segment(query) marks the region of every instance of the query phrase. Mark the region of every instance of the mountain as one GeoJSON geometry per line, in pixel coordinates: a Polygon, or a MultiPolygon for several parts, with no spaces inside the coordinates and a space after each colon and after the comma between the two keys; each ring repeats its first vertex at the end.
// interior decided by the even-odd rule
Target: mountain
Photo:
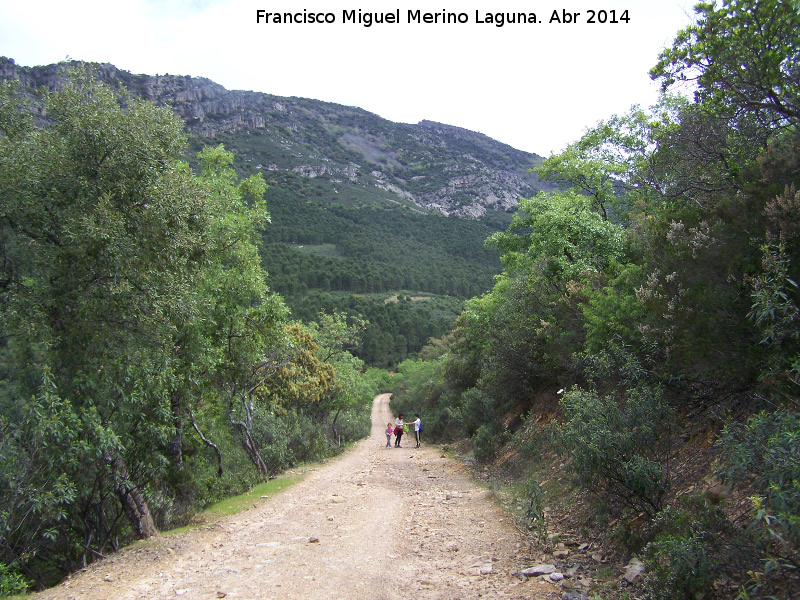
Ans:
{"type": "MultiPolygon", "coordinates": [[[[124,86],[132,95],[171,107],[200,145],[219,140],[241,157],[240,171],[264,171],[268,179],[282,180],[287,172],[326,183],[321,192],[332,200],[391,201],[422,209],[435,209],[447,215],[479,218],[493,211],[514,211],[520,197],[528,197],[544,187],[529,169],[540,164],[542,157],[515,149],[476,132],[429,121],[412,124],[395,123],[361,109],[314,100],[247,91],[231,91],[206,78],[174,75],[135,75],[109,64],[87,64],[104,83],[124,86]]],[[[12,59],[0,58],[0,79],[17,79],[31,100],[38,103],[37,88],[56,89],[67,68],[84,64],[73,62],[33,67],[18,66],[12,59]]]]}

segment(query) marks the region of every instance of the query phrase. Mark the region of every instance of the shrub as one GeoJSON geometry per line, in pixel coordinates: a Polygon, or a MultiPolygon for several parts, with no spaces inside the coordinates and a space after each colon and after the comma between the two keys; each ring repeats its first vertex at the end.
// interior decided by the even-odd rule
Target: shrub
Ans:
{"type": "Polygon", "coordinates": [[[299,463],[323,458],[329,455],[328,442],[324,432],[325,423],[316,423],[301,411],[291,410],[282,415],[275,415],[264,410],[254,425],[254,437],[259,446],[261,455],[271,473],[278,473],[299,463]]]}
{"type": "Polygon", "coordinates": [[[496,430],[500,429],[497,412],[494,405],[494,400],[487,394],[477,388],[472,388],[463,393],[461,400],[462,410],[462,418],[466,432],[469,436],[473,436],[473,445],[481,429],[484,431],[479,434],[483,437],[496,433],[496,430]]]}
{"type": "Polygon", "coordinates": [[[675,600],[684,598],[690,600],[707,590],[712,577],[712,572],[708,555],[701,539],[696,535],[668,536],[657,542],[650,543],[647,548],[648,564],[652,570],[644,578],[645,597],[649,600],[675,600]]]}
{"type": "Polygon", "coordinates": [[[0,562],[0,596],[9,596],[21,593],[28,589],[29,584],[25,577],[8,566],[0,562]]]}
{"type": "Polygon", "coordinates": [[[480,462],[488,462],[494,459],[500,446],[506,441],[507,435],[503,428],[496,423],[491,422],[480,425],[471,440],[475,459],[480,462]]]}
{"type": "Polygon", "coordinates": [[[546,539],[548,531],[548,522],[545,507],[545,492],[537,480],[531,479],[526,486],[525,491],[525,495],[528,500],[528,505],[525,512],[525,519],[527,527],[534,535],[538,543],[542,544],[546,539]]]}
{"type": "Polygon", "coordinates": [[[800,417],[785,410],[772,413],[763,412],[753,416],[743,424],[730,424],[725,427],[716,445],[720,449],[723,465],[722,474],[725,481],[734,485],[751,483],[759,495],[753,496],[752,520],[747,532],[764,564],[763,571],[754,578],[750,594],[769,588],[770,580],[789,586],[796,592],[800,592],[800,478],[800,417]]]}
{"type": "Polygon", "coordinates": [[[428,415],[425,421],[426,433],[427,438],[431,431],[430,438],[439,441],[444,441],[448,442],[453,441],[465,435],[465,426],[461,409],[457,406],[458,395],[450,391],[445,390],[437,399],[436,403],[432,407],[432,413],[428,415]]]}
{"type": "Polygon", "coordinates": [[[552,440],[557,451],[570,455],[568,468],[576,477],[577,483],[609,503],[653,516],[660,511],[670,483],[669,461],[671,436],[675,426],[675,414],[657,391],[643,385],[628,391],[627,398],[620,402],[611,397],[600,398],[596,393],[576,387],[565,394],[560,403],[565,415],[565,423],[552,431],[552,440]]]}
{"type": "Polygon", "coordinates": [[[399,367],[400,373],[396,378],[396,388],[391,400],[391,408],[394,414],[403,413],[410,416],[419,411],[424,427],[424,440],[451,441],[465,435],[474,433],[479,424],[472,414],[465,420],[466,411],[461,407],[462,402],[460,396],[446,385],[441,376],[442,357],[432,360],[406,360],[399,367]],[[471,431],[466,431],[468,426],[472,427],[471,431]]]}
{"type": "Polygon", "coordinates": [[[383,369],[370,368],[365,371],[364,378],[369,382],[369,386],[373,389],[376,394],[391,392],[394,388],[394,384],[392,376],[389,372],[383,369]]]}
{"type": "Polygon", "coordinates": [[[371,430],[371,406],[367,407],[355,407],[342,412],[338,417],[337,422],[337,429],[342,443],[347,444],[364,438],[368,436],[371,430]]]}
{"type": "Polygon", "coordinates": [[[240,494],[263,480],[242,448],[241,439],[226,423],[210,414],[198,412],[195,416],[198,427],[209,436],[222,452],[223,475],[219,477],[217,455],[192,432],[185,436],[183,448],[184,467],[172,472],[170,480],[166,484],[159,502],[151,501],[151,508],[160,530],[188,524],[197,511],[231,496],[240,494]],[[167,487],[177,489],[178,493],[173,499],[166,491],[167,487]]]}
{"type": "Polygon", "coordinates": [[[733,528],[722,509],[707,502],[701,496],[682,496],[677,507],[668,507],[655,517],[652,530],[653,540],[644,549],[648,570],[643,583],[644,597],[650,600],[671,600],[680,598],[695,599],[708,591],[718,570],[718,564],[730,564],[730,541],[735,534],[733,528]]]}
{"type": "Polygon", "coordinates": [[[800,544],[800,417],[784,410],[769,414],[764,412],[750,418],[744,425],[730,424],[723,431],[717,443],[724,461],[723,476],[726,481],[735,485],[754,477],[753,483],[764,496],[763,508],[771,512],[776,535],[779,530],[781,540],[796,547],[800,544]]]}

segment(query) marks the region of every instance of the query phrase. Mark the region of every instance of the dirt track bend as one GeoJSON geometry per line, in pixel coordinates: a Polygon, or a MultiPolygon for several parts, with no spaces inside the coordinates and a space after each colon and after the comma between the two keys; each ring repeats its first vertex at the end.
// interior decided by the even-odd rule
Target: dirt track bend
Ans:
{"type": "Polygon", "coordinates": [[[31,598],[98,600],[135,599],[265,599],[356,600],[512,598],[540,599],[561,597],[557,588],[539,580],[522,581],[511,574],[530,564],[522,538],[485,490],[476,486],[460,462],[445,458],[434,448],[413,449],[412,436],[404,437],[403,449],[385,448],[385,427],[391,419],[387,394],[376,397],[372,410],[372,435],[339,458],[311,471],[302,481],[249,510],[217,521],[212,527],[161,536],[96,563],[56,587],[31,598]]]}

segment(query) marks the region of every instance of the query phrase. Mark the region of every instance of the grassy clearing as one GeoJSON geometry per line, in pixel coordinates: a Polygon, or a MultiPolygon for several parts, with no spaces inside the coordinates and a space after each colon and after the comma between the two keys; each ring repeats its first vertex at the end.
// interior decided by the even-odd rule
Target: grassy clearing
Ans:
{"type": "Polygon", "coordinates": [[[198,525],[241,512],[269,499],[273,495],[278,493],[303,479],[307,470],[303,469],[299,471],[295,471],[290,474],[285,474],[263,483],[257,485],[243,494],[225,499],[210,506],[195,517],[192,524],[165,532],[171,534],[189,530],[198,525]]]}
{"type": "Polygon", "coordinates": [[[260,484],[243,494],[226,499],[214,504],[200,514],[216,517],[226,516],[238,513],[250,507],[261,500],[266,500],[271,496],[296,483],[303,479],[304,473],[297,475],[286,475],[260,484]]]}
{"type": "Polygon", "coordinates": [[[308,254],[312,254],[330,258],[342,258],[342,256],[334,244],[305,245],[295,244],[287,244],[291,247],[302,253],[308,254]]]}
{"type": "MultiPolygon", "coordinates": [[[[410,295],[403,292],[399,292],[399,295],[409,298],[412,302],[427,301],[433,300],[435,296],[431,294],[425,295],[410,295]]],[[[394,294],[384,299],[384,304],[399,302],[398,294],[394,294]]]]}

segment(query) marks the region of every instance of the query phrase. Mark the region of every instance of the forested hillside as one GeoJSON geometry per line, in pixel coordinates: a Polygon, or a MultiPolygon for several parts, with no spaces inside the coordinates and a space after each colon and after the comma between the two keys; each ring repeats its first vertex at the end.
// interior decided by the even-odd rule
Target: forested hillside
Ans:
{"type": "MultiPolygon", "coordinates": [[[[525,497],[519,512],[548,553],[557,543],[548,534],[554,507],[570,502],[575,516],[560,514],[558,523],[571,522],[580,534],[602,540],[603,552],[625,562],[633,556],[644,562],[605,590],[609,597],[664,599],[687,598],[795,598],[800,596],[800,253],[800,1],[736,0],[696,5],[697,20],[654,60],[651,76],[663,86],[659,104],[609,117],[538,168],[539,176],[564,183],[561,189],[524,199],[510,228],[489,238],[502,255],[503,273],[489,293],[468,301],[451,334],[424,348],[419,359],[403,361],[393,410],[425,415],[426,434],[445,442],[467,437],[478,462],[507,467],[524,479],[525,497]],[[573,476],[567,486],[559,476],[562,470],[573,476]]],[[[576,552],[564,546],[562,557],[576,552]]]]}
{"type": "Polygon", "coordinates": [[[466,298],[490,289],[495,275],[501,270],[497,249],[484,247],[483,241],[498,229],[484,222],[446,217],[435,211],[422,213],[394,203],[383,203],[366,206],[340,205],[317,199],[303,199],[291,185],[277,183],[265,193],[273,221],[264,231],[264,243],[260,250],[263,264],[269,275],[270,284],[283,295],[296,318],[312,321],[320,311],[338,311],[367,320],[362,347],[353,352],[371,365],[389,367],[419,351],[429,338],[442,336],[450,329],[466,298]]]}

